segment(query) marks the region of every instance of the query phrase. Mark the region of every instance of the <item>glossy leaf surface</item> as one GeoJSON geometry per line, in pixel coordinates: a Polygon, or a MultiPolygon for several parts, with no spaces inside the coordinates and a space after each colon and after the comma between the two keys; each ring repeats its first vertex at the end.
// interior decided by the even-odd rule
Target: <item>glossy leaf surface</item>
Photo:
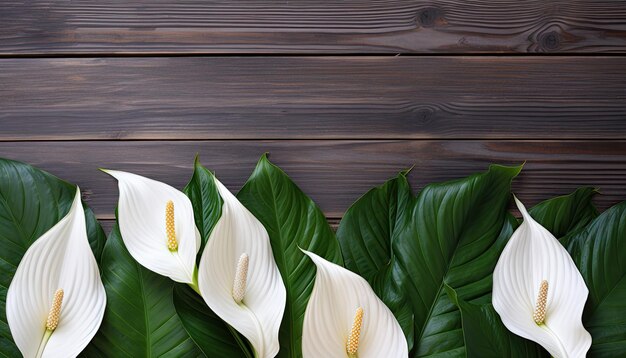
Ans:
{"type": "Polygon", "coordinates": [[[280,329],[279,338],[281,347],[277,357],[301,357],[302,329],[305,310],[313,285],[316,271],[315,266],[303,253],[300,248],[313,252],[332,262],[341,264],[342,260],[337,240],[323,213],[311,199],[307,197],[285,173],[269,161],[266,155],[263,154],[251,176],[236,197],[260,220],[268,232],[274,256],[287,291],[287,304],[280,329]]]}
{"type": "MultiPolygon", "coordinates": [[[[468,357],[502,357],[518,354],[514,352],[523,352],[525,357],[549,357],[548,353],[539,346],[532,342],[517,336],[506,329],[490,302],[490,295],[486,303],[471,303],[453,298],[454,301],[463,302],[456,305],[460,308],[463,321],[463,329],[466,345],[466,352],[468,357]]],[[[541,202],[530,210],[531,215],[540,223],[553,232],[557,238],[569,235],[584,227],[598,214],[591,200],[596,191],[591,188],[581,188],[570,194],[557,197],[541,202]]],[[[518,220],[509,215],[498,240],[499,251],[500,252],[518,225],[518,220]]]]}
{"type": "Polygon", "coordinates": [[[208,307],[202,298],[188,286],[178,283],[174,289],[174,303],[179,317],[182,322],[184,327],[197,345],[207,357],[253,357],[251,350],[247,347],[246,342],[240,338],[236,331],[229,329],[228,325],[223,321],[213,312],[208,307]]]}
{"type": "Polygon", "coordinates": [[[364,276],[397,317],[413,345],[412,357],[439,355],[461,356],[466,354],[460,312],[445,292],[444,285],[452,286],[463,300],[484,300],[491,290],[491,277],[501,246],[496,244],[505,221],[511,181],[519,173],[520,167],[491,166],[487,172],[473,175],[468,178],[425,187],[416,198],[412,196],[404,173],[366,194],[349,209],[340,225],[338,235],[348,268],[364,276]],[[370,252],[375,242],[379,245],[375,255],[370,252]]]}
{"type": "MultiPolygon", "coordinates": [[[[20,356],[19,352],[13,341],[6,319],[6,296],[7,290],[19,263],[26,251],[34,241],[51,228],[68,213],[73,201],[76,190],[75,186],[52,175],[24,163],[0,158],[0,318],[0,351],[7,356],[20,356]]],[[[89,242],[95,257],[99,260],[102,249],[106,240],[105,235],[90,209],[84,209],[89,242]]]]}
{"type": "Polygon", "coordinates": [[[584,187],[576,190],[570,194],[557,197],[546,200],[534,206],[528,211],[534,219],[553,234],[557,238],[562,238],[587,226],[598,214],[597,210],[590,199],[598,192],[594,188],[584,187]]]}
{"type": "MultiPolygon", "coordinates": [[[[211,310],[200,296],[190,288],[178,284],[174,291],[174,301],[177,312],[187,332],[208,357],[237,357],[241,356],[252,357],[252,353],[245,339],[240,334],[230,327],[211,310]]],[[[223,201],[218,192],[213,174],[199,163],[198,159],[195,160],[193,176],[183,191],[190,199],[193,207],[195,223],[201,235],[201,248],[198,260],[215,225],[221,216],[223,201]]]]}
{"type": "Polygon", "coordinates": [[[105,286],[108,301],[103,322],[98,333],[84,352],[86,356],[107,357],[200,357],[203,353],[195,344],[183,327],[174,307],[173,298],[173,290],[175,282],[168,278],[157,274],[143,267],[135,261],[123,244],[118,227],[116,225],[110,234],[102,254],[101,264],[102,280],[105,286]]]}
{"type": "Polygon", "coordinates": [[[612,357],[623,356],[626,352],[626,299],[626,202],[622,202],[604,212],[591,222],[585,229],[566,240],[566,246],[582,275],[589,290],[589,296],[583,314],[583,323],[592,336],[592,344],[588,357],[612,357]]]}
{"type": "Polygon", "coordinates": [[[459,298],[453,289],[448,286],[446,288],[450,297],[460,309],[466,345],[467,358],[497,358],[506,357],[515,358],[548,357],[538,345],[533,342],[510,333],[502,323],[500,318],[490,303],[482,304],[476,304],[467,302],[459,298]]]}

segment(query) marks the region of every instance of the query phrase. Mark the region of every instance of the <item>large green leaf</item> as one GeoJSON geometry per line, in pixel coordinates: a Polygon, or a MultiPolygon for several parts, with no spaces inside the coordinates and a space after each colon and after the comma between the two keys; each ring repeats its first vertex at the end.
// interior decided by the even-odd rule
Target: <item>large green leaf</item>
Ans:
{"type": "Polygon", "coordinates": [[[279,337],[281,346],[278,357],[301,357],[302,327],[305,309],[312,289],[316,270],[314,264],[301,252],[299,248],[314,252],[330,261],[341,264],[341,256],[338,243],[324,215],[311,199],[306,196],[290,179],[283,171],[274,165],[263,154],[253,173],[236,197],[260,220],[268,231],[274,256],[287,291],[287,302],[279,337]]]}
{"type": "Polygon", "coordinates": [[[213,228],[221,216],[223,201],[218,192],[214,179],[214,175],[200,164],[197,156],[194,162],[194,171],[192,177],[189,182],[182,191],[189,197],[192,204],[195,223],[201,235],[201,247],[199,251],[198,260],[213,228]]]}
{"type": "Polygon", "coordinates": [[[207,357],[253,357],[253,353],[244,340],[212,311],[209,308],[201,297],[187,285],[177,284],[174,290],[174,303],[178,314],[186,330],[199,347],[207,357]]]}
{"type": "MultiPolygon", "coordinates": [[[[468,357],[507,357],[511,356],[534,357],[546,357],[550,355],[539,346],[508,331],[501,321],[490,302],[490,295],[486,296],[488,303],[478,304],[469,303],[458,298],[455,291],[448,287],[448,293],[460,309],[463,322],[462,326],[466,344],[466,352],[468,357]]],[[[563,237],[581,229],[597,215],[597,211],[590,200],[596,191],[591,188],[581,188],[570,194],[550,199],[538,204],[530,210],[535,220],[543,225],[557,237],[563,237]]],[[[509,215],[505,223],[495,246],[499,254],[518,225],[517,220],[509,215]]]]}
{"type": "MultiPolygon", "coordinates": [[[[506,329],[497,313],[491,304],[491,292],[474,302],[467,302],[460,298],[455,290],[446,284],[446,290],[449,296],[459,309],[462,320],[462,327],[467,357],[472,358],[524,357],[529,358],[550,356],[541,347],[532,342],[517,336],[506,329]]],[[[518,226],[518,221],[512,215],[508,214],[498,238],[490,249],[489,259],[496,263],[498,258],[512,234],[518,226]]],[[[490,277],[489,282],[492,282],[490,277]]]]}
{"type": "Polygon", "coordinates": [[[533,207],[529,212],[534,219],[553,234],[556,238],[562,238],[583,228],[589,224],[598,214],[597,210],[590,199],[597,193],[596,189],[589,187],[582,187],[570,194],[553,198],[542,202],[533,207]]]}
{"type": "MultiPolygon", "coordinates": [[[[10,357],[21,356],[12,339],[6,318],[6,296],[7,290],[21,259],[32,243],[67,214],[75,196],[76,190],[75,186],[50,174],[23,163],[0,158],[0,355],[10,357]]],[[[96,258],[99,258],[105,242],[105,235],[90,209],[85,208],[85,214],[90,244],[96,258]]]]}
{"type": "Polygon", "coordinates": [[[626,201],[609,209],[596,218],[583,230],[567,239],[566,246],[580,271],[589,289],[589,295],[583,315],[583,323],[592,336],[592,345],[588,355],[592,357],[621,357],[626,356],[626,201]]]}
{"type": "MultiPolygon", "coordinates": [[[[244,338],[212,312],[201,297],[191,289],[179,284],[174,291],[174,301],[176,310],[187,332],[208,357],[252,357],[252,352],[244,338]]],[[[196,225],[202,236],[202,247],[199,252],[201,253],[211,232],[221,215],[222,200],[218,193],[213,174],[205,168],[201,166],[196,158],[193,175],[189,183],[183,190],[190,199],[193,207],[196,225]]]]}
{"type": "Polygon", "coordinates": [[[401,172],[397,177],[390,180],[381,186],[372,189],[365,194],[348,209],[343,217],[337,232],[346,268],[350,269],[366,279],[385,303],[393,308],[393,312],[405,333],[410,350],[413,346],[414,334],[414,322],[412,309],[406,303],[406,299],[402,294],[400,287],[388,279],[390,262],[392,256],[391,239],[399,225],[403,225],[402,221],[406,211],[410,210],[411,192],[406,176],[408,172],[401,172]]]}
{"type": "Polygon", "coordinates": [[[416,357],[432,355],[465,356],[464,338],[459,310],[446,293],[444,284],[452,286],[464,301],[484,301],[491,291],[491,274],[496,263],[502,244],[496,244],[505,220],[511,181],[520,172],[520,167],[491,166],[489,171],[460,180],[426,186],[415,199],[410,195],[405,175],[401,174],[390,182],[367,193],[348,210],[337,232],[348,268],[364,276],[394,313],[414,344],[411,356],[416,357]],[[407,321],[412,316],[405,314],[408,308],[413,314],[412,329],[407,329],[407,321]],[[370,249],[375,242],[379,250],[373,254],[370,249]]]}
{"type": "Polygon", "coordinates": [[[500,318],[490,303],[480,305],[467,302],[459,298],[456,292],[451,287],[446,286],[449,295],[458,307],[461,313],[463,330],[465,339],[467,358],[500,358],[504,357],[517,358],[548,357],[538,345],[533,342],[510,333],[503,324],[500,318]]]}
{"type": "Polygon", "coordinates": [[[202,355],[202,351],[195,344],[185,330],[175,310],[172,296],[175,283],[168,278],[149,271],[138,264],[124,246],[118,227],[116,225],[110,234],[102,254],[101,263],[102,279],[107,293],[107,305],[103,321],[99,331],[84,352],[85,356],[111,357],[197,357],[202,355]]]}

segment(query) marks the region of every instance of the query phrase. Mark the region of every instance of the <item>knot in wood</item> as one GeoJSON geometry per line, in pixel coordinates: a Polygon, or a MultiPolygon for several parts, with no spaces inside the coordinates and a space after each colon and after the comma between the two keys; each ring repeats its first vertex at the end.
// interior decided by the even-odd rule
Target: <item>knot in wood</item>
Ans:
{"type": "Polygon", "coordinates": [[[540,44],[542,48],[546,50],[551,51],[557,50],[560,46],[560,42],[561,42],[559,33],[555,31],[552,31],[541,35],[540,40],[540,44]]]}
{"type": "Polygon", "coordinates": [[[440,9],[433,7],[425,8],[418,12],[417,16],[417,20],[418,24],[422,27],[430,27],[435,26],[437,21],[442,17],[442,12],[440,9]]]}

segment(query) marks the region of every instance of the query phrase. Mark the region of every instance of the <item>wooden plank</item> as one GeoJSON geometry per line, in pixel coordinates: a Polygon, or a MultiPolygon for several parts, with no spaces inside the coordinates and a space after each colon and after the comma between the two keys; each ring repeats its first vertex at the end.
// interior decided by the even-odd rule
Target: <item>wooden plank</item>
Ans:
{"type": "Polygon", "coordinates": [[[0,142],[0,156],[28,162],[76,184],[82,188],[85,198],[100,218],[112,220],[117,198],[116,180],[96,170],[101,167],[130,171],[166,182],[181,189],[190,178],[194,155],[199,152],[201,162],[209,168],[232,190],[238,191],[252,171],[260,155],[269,150],[271,160],[285,170],[302,189],[319,204],[329,218],[337,218],[361,195],[371,188],[396,175],[399,171],[415,165],[409,177],[415,191],[429,183],[458,178],[486,169],[490,163],[519,164],[526,161],[523,173],[514,181],[514,191],[528,206],[553,196],[569,193],[579,186],[589,185],[599,188],[602,194],[596,199],[600,209],[626,199],[626,141],[569,141],[563,142],[541,141],[324,141],[312,140],[300,141],[283,140],[279,141],[192,141],[158,142],[147,141],[131,142],[108,141],[86,142],[0,142]]]}
{"type": "Polygon", "coordinates": [[[267,57],[4,59],[0,63],[0,140],[191,139],[413,139],[471,138],[552,139],[626,138],[626,57],[478,57],[267,57]]]}
{"type": "Polygon", "coordinates": [[[264,1],[190,0],[182,2],[159,0],[48,1],[44,0],[22,1],[4,0],[0,13],[0,53],[5,55],[32,54],[241,53],[404,53],[436,52],[441,53],[494,52],[500,53],[553,52],[623,52],[626,48],[626,2],[621,0],[557,0],[553,1],[483,0],[468,1],[452,0],[408,1],[395,0],[375,1],[264,1]]]}

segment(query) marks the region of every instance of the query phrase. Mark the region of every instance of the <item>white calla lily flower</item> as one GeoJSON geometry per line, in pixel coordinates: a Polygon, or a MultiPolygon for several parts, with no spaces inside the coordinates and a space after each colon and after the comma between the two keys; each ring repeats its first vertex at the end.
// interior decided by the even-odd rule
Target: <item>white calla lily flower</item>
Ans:
{"type": "Polygon", "coordinates": [[[398,322],[391,311],[376,295],[368,283],[360,276],[313,253],[303,250],[304,253],[310,257],[317,267],[315,283],[306,309],[304,318],[302,350],[304,358],[330,357],[369,358],[387,357],[392,358],[406,358],[408,354],[408,345],[404,334],[398,322]]]}
{"type": "Polygon", "coordinates": [[[513,234],[503,251],[494,270],[492,303],[507,328],[515,334],[538,343],[556,358],[584,357],[591,345],[591,337],[582,324],[582,313],[588,294],[588,290],[582,277],[569,254],[554,236],[531,217],[521,202],[515,198],[516,204],[523,217],[523,222],[513,234]]]}
{"type": "Polygon", "coordinates": [[[20,262],[8,289],[6,301],[6,311],[8,324],[15,343],[24,357],[75,357],[84,349],[96,333],[102,321],[106,303],[106,295],[97,264],[88,241],[86,225],[79,188],[68,214],[30,246],[20,262]]]}
{"type": "Polygon", "coordinates": [[[257,357],[274,357],[279,350],[278,334],[286,303],[286,290],[274,258],[267,231],[258,219],[244,207],[232,193],[218,180],[214,179],[219,193],[223,201],[221,216],[211,233],[201,257],[198,275],[198,283],[201,294],[208,306],[222,319],[245,337],[251,344],[257,357]]]}
{"type": "Polygon", "coordinates": [[[197,283],[196,256],[199,250],[201,241],[200,234],[195,225],[193,210],[190,200],[184,193],[164,183],[131,173],[113,170],[102,170],[118,180],[119,191],[118,214],[118,222],[121,235],[125,246],[136,261],[146,268],[161,275],[169,277],[174,281],[188,284],[197,291],[197,283]]]}

